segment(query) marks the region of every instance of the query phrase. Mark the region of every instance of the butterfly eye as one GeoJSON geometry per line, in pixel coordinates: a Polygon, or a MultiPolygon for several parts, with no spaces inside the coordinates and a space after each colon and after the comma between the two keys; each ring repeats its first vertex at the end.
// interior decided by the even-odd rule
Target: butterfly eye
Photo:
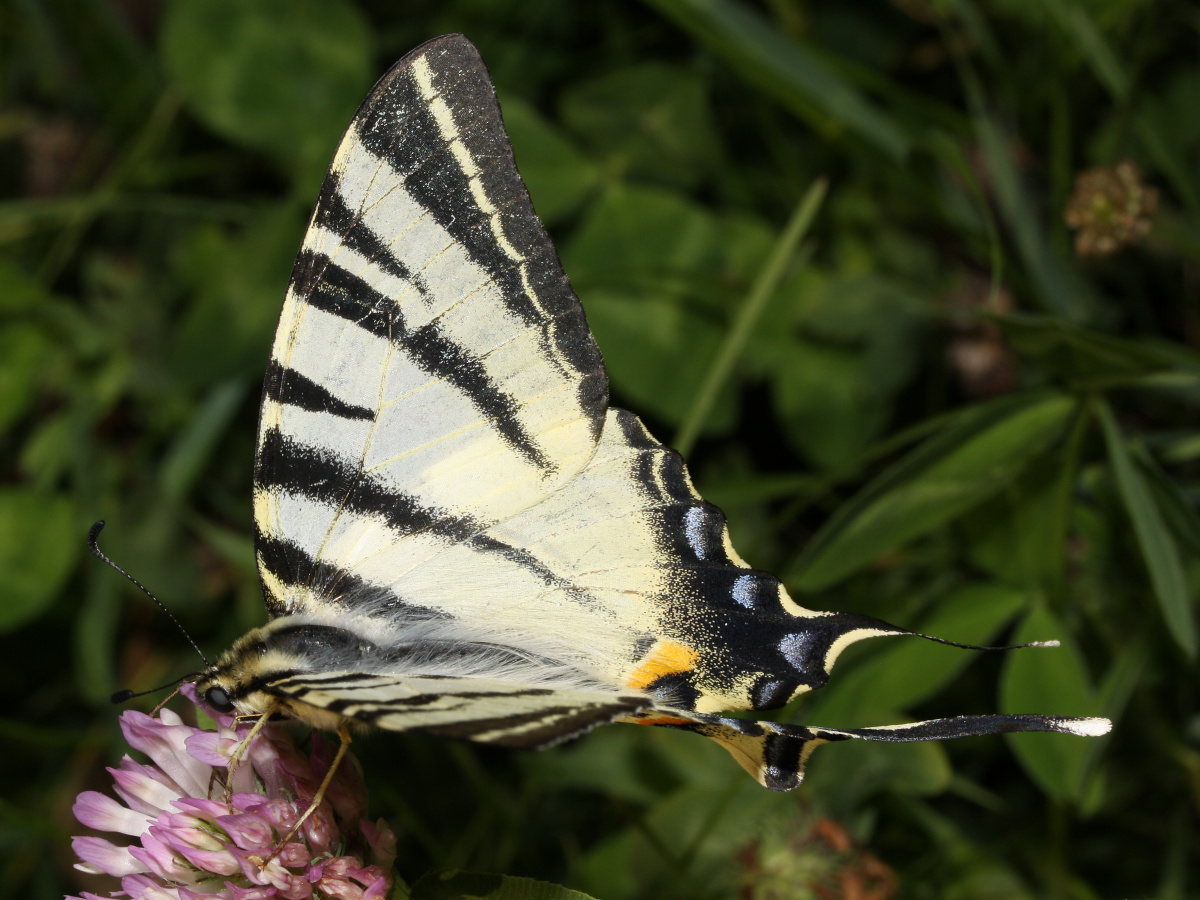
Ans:
{"type": "Polygon", "coordinates": [[[234,705],[225,690],[218,686],[213,686],[206,691],[205,698],[209,705],[219,712],[224,713],[230,713],[234,711],[234,705]]]}

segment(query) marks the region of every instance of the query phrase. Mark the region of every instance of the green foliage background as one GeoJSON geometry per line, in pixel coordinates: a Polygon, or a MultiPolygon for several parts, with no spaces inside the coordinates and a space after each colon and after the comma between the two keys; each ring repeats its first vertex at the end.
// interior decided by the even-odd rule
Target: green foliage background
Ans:
{"type": "Polygon", "coordinates": [[[751,782],[719,748],[686,735],[618,726],[539,755],[385,735],[357,742],[377,808],[401,834],[399,870],[407,879],[450,866],[548,879],[603,898],[803,897],[799,849],[768,874],[761,860],[819,816],[832,816],[897,872],[902,897],[1199,897],[1200,730],[1194,617],[1200,562],[1200,16],[1186,0],[519,0],[169,0],[8,0],[0,5],[0,416],[4,457],[0,504],[3,784],[0,788],[0,891],[43,899],[99,886],[70,868],[71,800],[122,753],[110,691],[151,686],[194,668],[195,657],[161,613],[83,551],[87,525],[103,516],[107,551],[154,589],[212,655],[264,617],[251,556],[249,488],[258,387],[294,252],[333,146],[372,79],[425,38],[460,30],[477,43],[497,82],[519,164],[585,307],[609,366],[615,402],[641,413],[659,436],[685,445],[700,491],[725,508],[741,555],[781,576],[805,606],[861,611],[964,642],[1060,638],[1063,648],[992,657],[901,638],[851,648],[827,687],[782,716],[837,727],[992,710],[1111,716],[1117,727],[1103,740],[1028,734],[933,745],[844,745],[819,752],[800,792],[774,796],[751,782]],[[1102,260],[1078,258],[1062,215],[1077,172],[1131,158],[1160,195],[1151,233],[1137,246],[1102,260]],[[799,248],[782,246],[780,281],[746,307],[795,209],[821,177],[829,191],[799,248]]]}

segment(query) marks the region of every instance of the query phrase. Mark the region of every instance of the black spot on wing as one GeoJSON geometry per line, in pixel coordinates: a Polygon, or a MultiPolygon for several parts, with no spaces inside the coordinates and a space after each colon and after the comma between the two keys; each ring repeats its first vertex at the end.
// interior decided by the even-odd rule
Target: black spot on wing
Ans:
{"type": "Polygon", "coordinates": [[[725,542],[726,522],[724,515],[719,508],[707,503],[679,503],[657,509],[654,513],[658,526],[655,530],[657,542],[665,557],[664,561],[677,561],[686,564],[697,563],[735,567],[728,555],[725,542]]]}
{"type": "Polygon", "coordinates": [[[695,672],[676,672],[661,676],[646,686],[644,690],[647,694],[654,697],[658,705],[688,710],[693,710],[700,693],[695,682],[695,672]]]}
{"type": "Polygon", "coordinates": [[[296,371],[285,367],[277,360],[273,359],[269,363],[264,384],[264,396],[277,402],[310,411],[323,412],[345,419],[369,421],[375,419],[375,412],[365,407],[347,403],[336,396],[324,387],[296,371]]]}
{"type": "Polygon", "coordinates": [[[468,517],[452,516],[441,510],[423,505],[406,493],[396,491],[379,480],[363,473],[355,465],[283,435],[273,427],[264,434],[256,470],[256,486],[268,489],[278,488],[287,493],[310,498],[357,513],[378,516],[401,535],[428,531],[460,541],[481,530],[483,526],[468,517]]]}

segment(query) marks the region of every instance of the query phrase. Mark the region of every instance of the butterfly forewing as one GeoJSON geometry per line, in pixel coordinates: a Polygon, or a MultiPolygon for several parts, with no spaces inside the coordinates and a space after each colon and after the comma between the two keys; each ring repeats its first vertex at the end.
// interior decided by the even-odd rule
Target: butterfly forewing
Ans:
{"type": "Polygon", "coordinates": [[[269,607],[275,616],[343,595],[359,583],[385,584],[439,551],[546,496],[586,463],[596,444],[607,398],[604,368],[580,308],[516,171],[491,84],[473,46],[454,36],[430,42],[401,61],[382,79],[359,110],[339,147],[296,263],[275,341],[262,405],[255,476],[256,547],[269,607]]]}

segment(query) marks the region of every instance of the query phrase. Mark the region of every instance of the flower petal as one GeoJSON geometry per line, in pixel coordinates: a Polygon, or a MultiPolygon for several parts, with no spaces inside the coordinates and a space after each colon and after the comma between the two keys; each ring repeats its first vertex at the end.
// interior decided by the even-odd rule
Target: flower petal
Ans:
{"type": "Polygon", "coordinates": [[[177,891],[162,884],[152,878],[142,875],[134,875],[122,879],[122,889],[134,900],[180,900],[177,891]]]}
{"type": "Polygon", "coordinates": [[[103,831],[115,832],[131,836],[137,836],[144,832],[153,818],[145,813],[136,812],[122,805],[112,798],[95,791],[83,791],[76,799],[72,812],[80,823],[90,828],[103,831]]]}
{"type": "Polygon", "coordinates": [[[100,837],[86,836],[72,837],[72,848],[83,864],[76,864],[77,869],[95,874],[101,873],[116,876],[124,876],[146,872],[150,870],[134,856],[130,847],[120,847],[100,837]]]}
{"type": "Polygon", "coordinates": [[[108,768],[115,781],[115,789],[119,796],[134,810],[156,816],[160,811],[169,807],[172,801],[182,796],[182,790],[160,771],[151,766],[144,766],[125,756],[122,760],[119,769],[108,768]]]}
{"type": "Polygon", "coordinates": [[[176,714],[164,709],[161,718],[157,719],[134,710],[127,710],[120,715],[120,723],[127,740],[131,746],[143,752],[190,796],[202,796],[206,793],[211,773],[211,767],[190,756],[186,750],[185,741],[191,735],[197,733],[197,729],[184,725],[176,714]]]}
{"type": "Polygon", "coordinates": [[[269,853],[273,845],[275,838],[271,823],[261,816],[251,813],[239,813],[220,817],[215,821],[229,836],[232,841],[240,848],[247,850],[265,849],[269,853]]]}
{"type": "Polygon", "coordinates": [[[277,893],[275,887],[264,887],[242,888],[230,882],[226,882],[226,889],[232,894],[233,900],[273,900],[277,893]]]}
{"type": "Polygon", "coordinates": [[[146,870],[166,880],[177,881],[186,879],[190,873],[189,867],[183,863],[170,844],[158,833],[162,830],[152,825],[150,831],[142,837],[140,847],[135,845],[129,848],[129,852],[146,866],[146,870]]]}
{"type": "Polygon", "coordinates": [[[386,869],[390,868],[396,857],[397,838],[384,819],[380,818],[373,824],[366,820],[360,821],[360,828],[372,852],[373,861],[386,869]]]}

